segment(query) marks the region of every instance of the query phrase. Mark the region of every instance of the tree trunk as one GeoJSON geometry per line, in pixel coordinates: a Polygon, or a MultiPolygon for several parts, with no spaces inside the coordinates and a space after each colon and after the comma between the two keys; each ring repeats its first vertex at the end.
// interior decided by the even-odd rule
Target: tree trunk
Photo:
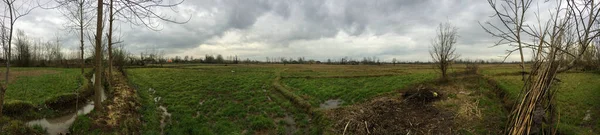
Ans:
{"type": "Polygon", "coordinates": [[[442,64],[441,67],[442,65],[441,71],[442,69],[442,77],[445,81],[447,78],[447,65],[442,64]]]}
{"type": "Polygon", "coordinates": [[[5,93],[8,86],[9,78],[10,62],[11,56],[11,52],[12,36],[14,23],[12,3],[8,2],[10,3],[7,3],[9,13],[10,25],[8,39],[8,50],[6,64],[6,71],[5,78],[6,86],[2,87],[0,84],[0,117],[1,119],[3,115],[2,110],[3,109],[5,93]]]}
{"type": "Polygon", "coordinates": [[[108,77],[109,83],[112,78],[113,59],[112,54],[112,46],[113,42],[112,42],[113,24],[113,19],[114,21],[113,14],[113,0],[110,0],[110,4],[109,18],[109,22],[108,39],[108,68],[109,74],[108,72],[108,77]]]}
{"type": "Polygon", "coordinates": [[[94,109],[98,111],[102,111],[101,94],[102,90],[101,85],[102,85],[101,81],[102,73],[103,68],[102,67],[102,37],[103,21],[102,17],[103,7],[103,2],[102,0],[98,0],[97,15],[97,20],[95,48],[95,70],[94,87],[95,91],[94,100],[94,109]]]}
{"type": "Polygon", "coordinates": [[[0,84],[0,118],[4,117],[3,116],[3,113],[2,112],[3,108],[4,98],[6,90],[5,87],[0,84]]]}
{"type": "Polygon", "coordinates": [[[83,18],[83,2],[80,2],[79,8],[80,20],[79,18],[80,34],[80,40],[81,48],[80,46],[81,52],[81,74],[84,75],[85,62],[84,55],[84,48],[83,31],[84,27],[83,18]]]}

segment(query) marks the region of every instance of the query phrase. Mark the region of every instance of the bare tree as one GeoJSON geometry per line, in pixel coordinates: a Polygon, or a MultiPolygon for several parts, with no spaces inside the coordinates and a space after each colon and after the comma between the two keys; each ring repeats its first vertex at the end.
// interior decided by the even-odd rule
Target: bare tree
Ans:
{"type": "MultiPolygon", "coordinates": [[[[156,8],[170,8],[172,9],[183,2],[183,0],[173,3],[160,0],[109,0],[109,19],[108,42],[107,44],[109,47],[108,51],[109,55],[109,72],[112,71],[112,50],[112,30],[112,21],[117,20],[116,18],[123,19],[123,21],[128,22],[134,25],[142,25],[153,30],[158,30],[158,25],[156,20],[160,20],[173,23],[185,23],[188,21],[180,22],[171,18],[169,18],[165,15],[157,13],[153,10],[156,8]]],[[[101,84],[102,72],[104,68],[102,68],[102,46],[103,18],[103,7],[104,5],[103,0],[98,0],[97,5],[97,13],[95,43],[95,66],[96,70],[95,83],[95,109],[102,111],[100,100],[101,84]]],[[[111,73],[108,73],[109,77],[111,73]]]]}
{"type": "Polygon", "coordinates": [[[436,37],[432,40],[430,54],[434,62],[437,63],[436,66],[441,71],[443,79],[447,79],[447,70],[454,60],[460,56],[455,53],[455,47],[456,41],[458,37],[457,28],[449,23],[441,23],[438,27],[436,37]]]}
{"type": "Polygon", "coordinates": [[[84,32],[88,27],[93,18],[91,12],[92,14],[92,4],[91,0],[54,0],[60,5],[59,9],[63,15],[68,21],[67,28],[71,30],[78,30],[79,37],[80,41],[80,45],[81,73],[84,74],[85,63],[84,52],[84,32]]]}
{"type": "Polygon", "coordinates": [[[2,0],[3,12],[0,17],[0,19],[2,43],[1,43],[4,49],[6,57],[6,69],[5,79],[6,85],[2,85],[0,81],[0,117],[2,117],[2,111],[5,93],[6,92],[9,79],[11,48],[14,26],[18,19],[29,14],[32,10],[36,8],[31,6],[33,1],[23,0],[2,0]]]}
{"type": "MultiPolygon", "coordinates": [[[[159,20],[168,22],[181,24],[188,22],[186,21],[181,22],[162,14],[157,13],[153,10],[156,8],[172,8],[184,2],[184,0],[173,2],[174,3],[168,2],[167,4],[162,0],[109,0],[109,16],[108,47],[108,61],[109,66],[108,68],[109,72],[112,72],[112,63],[113,65],[112,56],[112,45],[115,44],[112,40],[113,23],[116,18],[122,19],[125,21],[135,25],[142,25],[150,29],[155,30],[161,30],[157,28],[160,25],[153,20],[159,20]]],[[[109,74],[109,80],[112,76],[109,74]]]]}
{"type": "Polygon", "coordinates": [[[494,46],[504,45],[515,46],[516,43],[516,49],[512,50],[507,50],[508,54],[505,59],[512,53],[518,50],[520,55],[521,65],[522,80],[525,80],[525,66],[523,54],[523,49],[525,45],[522,41],[523,28],[523,24],[525,21],[525,15],[529,9],[529,8],[533,0],[502,0],[503,4],[497,4],[496,0],[487,0],[495,12],[495,16],[503,23],[499,26],[493,24],[489,22],[486,23],[488,27],[484,27],[484,25],[480,24],[486,31],[492,35],[501,39],[494,46]]]}
{"type": "Polygon", "coordinates": [[[114,8],[113,4],[114,2],[113,0],[109,0],[109,17],[108,19],[109,23],[108,38],[107,36],[108,40],[108,79],[111,80],[112,78],[113,59],[112,49],[112,45],[114,44],[112,40],[113,32],[113,28],[114,14],[113,10],[114,8]]]}
{"type": "Polygon", "coordinates": [[[531,73],[525,81],[522,92],[520,95],[520,102],[514,107],[507,131],[510,134],[535,134],[540,132],[544,127],[541,123],[547,123],[547,132],[554,132],[556,112],[553,103],[554,96],[557,90],[552,88],[557,73],[563,72],[573,68],[591,45],[591,42],[600,35],[600,30],[592,25],[598,22],[598,16],[600,13],[600,3],[593,0],[566,0],[566,7],[563,0],[556,0],[556,9],[550,12],[549,20],[541,20],[540,13],[535,13],[537,22],[529,24],[522,24],[531,0],[503,0],[504,4],[500,4],[505,11],[501,12],[496,9],[497,3],[490,0],[489,3],[496,12],[496,16],[501,20],[505,30],[488,23],[486,24],[496,31],[490,31],[490,29],[486,29],[489,33],[502,39],[498,43],[511,43],[520,44],[533,50],[534,58],[531,73]],[[535,40],[532,42],[526,42],[522,40],[516,40],[524,35],[535,40]],[[513,22],[514,18],[520,18],[521,24],[516,26],[513,22]],[[520,11],[520,14],[507,14],[507,11],[520,11]],[[525,34],[511,35],[518,29],[525,34]],[[522,5],[512,7],[505,5],[522,5]],[[512,10],[516,8],[520,8],[520,10],[512,10]]]}

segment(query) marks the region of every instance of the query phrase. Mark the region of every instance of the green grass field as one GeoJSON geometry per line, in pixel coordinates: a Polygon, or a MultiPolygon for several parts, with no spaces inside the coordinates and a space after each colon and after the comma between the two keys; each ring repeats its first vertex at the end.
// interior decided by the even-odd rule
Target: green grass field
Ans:
{"type": "MultiPolygon", "coordinates": [[[[5,97],[7,101],[14,100],[19,100],[33,103],[34,104],[42,104],[46,100],[65,93],[74,93],[80,86],[81,69],[77,68],[21,68],[17,67],[11,69],[8,87],[5,97]]],[[[5,69],[0,71],[0,72],[4,73],[5,69]]],[[[3,82],[4,78],[2,78],[3,82]]]]}
{"type": "MultiPolygon", "coordinates": [[[[214,133],[218,134],[229,133],[281,133],[290,129],[288,124],[281,120],[287,115],[293,115],[296,123],[297,132],[315,130],[310,128],[309,116],[288,100],[272,89],[271,84],[275,78],[275,72],[279,69],[282,78],[280,82],[294,94],[309,102],[313,108],[318,108],[320,104],[327,100],[340,98],[345,106],[363,102],[377,96],[399,90],[411,85],[433,80],[438,77],[437,72],[429,67],[432,65],[363,66],[307,65],[234,65],[226,66],[204,65],[174,66],[170,68],[148,68],[128,69],[130,81],[138,85],[144,105],[145,115],[144,120],[150,123],[147,129],[147,133],[159,133],[161,115],[157,108],[159,104],[165,106],[172,115],[172,122],[165,127],[165,133],[214,133]],[[152,100],[156,97],[162,97],[161,101],[157,104],[152,100]],[[155,89],[157,93],[152,95],[147,91],[151,88],[155,89]],[[207,127],[203,129],[193,129],[190,125],[207,127]],[[197,116],[200,113],[203,117],[197,116]]],[[[591,73],[566,73],[559,76],[564,82],[558,86],[560,90],[556,100],[561,114],[561,124],[559,128],[563,133],[591,133],[591,127],[580,126],[587,110],[597,111],[599,103],[594,97],[600,96],[600,85],[594,85],[594,82],[600,82],[600,75],[591,73]]],[[[503,65],[482,65],[480,73],[487,77],[497,81],[499,87],[508,95],[510,100],[516,101],[522,85],[519,74],[510,74],[520,70],[514,65],[507,64],[503,65]]],[[[499,111],[499,103],[495,102],[492,97],[480,97],[478,106],[495,106],[482,110],[488,117],[499,111]]],[[[453,68],[453,72],[464,71],[464,66],[458,65],[453,68]]],[[[477,88],[470,86],[474,89],[491,89],[486,87],[477,88]]],[[[480,133],[485,133],[483,129],[480,133]]]]}
{"type": "Polygon", "coordinates": [[[308,133],[309,126],[308,115],[297,109],[289,101],[273,90],[271,85],[274,78],[275,68],[219,66],[208,66],[183,69],[162,68],[142,69],[127,69],[130,81],[137,85],[143,104],[144,116],[143,120],[149,125],[144,127],[143,134],[160,134],[160,123],[161,115],[156,106],[165,106],[172,115],[171,122],[163,129],[166,134],[228,134],[241,133],[250,134],[259,133],[273,134],[290,132],[301,133],[308,133]],[[294,123],[285,123],[286,116],[293,116],[294,123]],[[161,97],[157,104],[153,103],[155,97],[161,97]],[[157,91],[153,94],[147,90],[151,88],[157,91]]]}
{"type": "MultiPolygon", "coordinates": [[[[433,79],[437,76],[432,73],[407,73],[405,74],[392,76],[364,77],[334,78],[285,78],[281,80],[287,86],[292,88],[293,93],[302,97],[306,100],[310,102],[312,106],[317,107],[326,100],[335,99],[340,99],[347,105],[349,105],[357,102],[359,103],[381,94],[390,92],[404,88],[409,85],[418,83],[433,79]]],[[[343,74],[342,72],[337,74],[343,74]]]]}
{"type": "MultiPolygon", "coordinates": [[[[455,79],[448,84],[437,84],[434,80],[440,76],[430,65],[287,65],[199,65],[168,65],[163,68],[131,68],[126,70],[129,81],[137,89],[141,105],[142,134],[314,134],[318,134],[328,129],[331,123],[322,124],[320,119],[293,100],[278,91],[274,86],[275,82],[284,86],[294,96],[309,103],[312,109],[318,108],[321,103],[331,99],[339,99],[343,101],[342,108],[361,104],[381,96],[394,95],[407,88],[424,83],[443,89],[449,89],[447,98],[440,102],[439,107],[455,111],[460,117],[465,105],[475,104],[481,113],[477,121],[464,121],[472,124],[459,127],[461,133],[485,134],[502,132],[498,130],[491,131],[488,129],[503,128],[509,113],[504,109],[492,86],[484,79],[477,76],[464,76],[451,74],[455,79]],[[465,96],[459,93],[466,92],[472,93],[465,96]],[[163,108],[170,114],[164,115],[163,108]]],[[[570,72],[558,74],[558,78],[563,81],[555,87],[559,90],[556,101],[560,115],[559,131],[566,134],[598,134],[600,123],[597,119],[600,108],[600,86],[600,74],[589,72],[570,72]],[[582,120],[589,114],[593,115],[591,120],[582,120]]],[[[73,92],[79,87],[80,70],[76,68],[71,69],[59,68],[12,68],[14,75],[9,82],[9,89],[6,95],[7,100],[20,100],[30,102],[37,105],[52,97],[73,92]]],[[[496,82],[501,91],[507,94],[508,99],[517,103],[522,84],[518,66],[512,64],[490,65],[480,65],[479,74],[496,82]]],[[[464,65],[455,65],[450,72],[464,71],[464,65]]],[[[321,113],[326,111],[316,111],[321,113]]]]}

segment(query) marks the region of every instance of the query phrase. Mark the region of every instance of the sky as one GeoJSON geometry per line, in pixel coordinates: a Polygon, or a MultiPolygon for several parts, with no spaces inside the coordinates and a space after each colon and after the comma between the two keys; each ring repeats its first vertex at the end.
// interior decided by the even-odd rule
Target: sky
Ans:
{"type": "MultiPolygon", "coordinates": [[[[479,24],[487,22],[498,23],[497,18],[492,17],[493,11],[486,0],[187,0],[173,8],[154,9],[159,13],[166,15],[171,19],[179,21],[190,20],[183,24],[172,23],[153,20],[159,23],[158,31],[142,26],[133,25],[123,20],[117,21],[119,34],[124,48],[135,55],[148,50],[163,50],[168,57],[183,56],[203,57],[207,54],[213,55],[220,54],[225,56],[236,55],[244,59],[264,60],[268,57],[304,58],[317,60],[336,59],[344,57],[359,59],[366,57],[376,57],[384,61],[390,61],[394,58],[401,61],[432,61],[429,52],[431,41],[435,36],[436,27],[441,23],[449,22],[458,28],[459,37],[456,44],[456,51],[463,59],[502,60],[506,54],[506,50],[511,48],[507,46],[491,47],[499,39],[488,34],[479,24]]],[[[65,30],[65,26],[68,22],[58,10],[37,8],[17,22],[16,28],[24,30],[28,36],[49,40],[59,38],[65,49],[77,49],[79,45],[77,33],[65,30]]],[[[506,61],[519,61],[519,55],[511,55],[506,61]]],[[[549,3],[536,3],[543,12],[549,3]]],[[[90,43],[86,41],[86,47],[91,48],[90,43]]],[[[525,51],[526,60],[530,54],[525,51]]]]}

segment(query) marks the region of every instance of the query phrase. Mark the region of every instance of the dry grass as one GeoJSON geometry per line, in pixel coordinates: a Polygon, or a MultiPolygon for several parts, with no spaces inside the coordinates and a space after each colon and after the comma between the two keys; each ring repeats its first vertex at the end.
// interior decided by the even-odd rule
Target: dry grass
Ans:
{"type": "MultiPolygon", "coordinates": [[[[61,73],[61,71],[53,70],[47,70],[41,69],[43,70],[14,70],[10,71],[9,76],[9,84],[10,84],[14,83],[17,79],[18,77],[33,76],[39,76],[49,74],[56,74],[61,73]]],[[[5,70],[0,70],[0,81],[5,81],[5,70]]]]}
{"type": "Polygon", "coordinates": [[[452,80],[447,84],[437,84],[436,89],[442,92],[444,98],[438,102],[434,102],[434,106],[452,111],[455,115],[454,124],[460,133],[468,132],[470,134],[501,134],[502,132],[501,128],[504,124],[501,117],[505,115],[503,112],[501,103],[497,100],[487,98],[496,96],[490,90],[485,81],[477,75],[464,75],[452,80]]]}

